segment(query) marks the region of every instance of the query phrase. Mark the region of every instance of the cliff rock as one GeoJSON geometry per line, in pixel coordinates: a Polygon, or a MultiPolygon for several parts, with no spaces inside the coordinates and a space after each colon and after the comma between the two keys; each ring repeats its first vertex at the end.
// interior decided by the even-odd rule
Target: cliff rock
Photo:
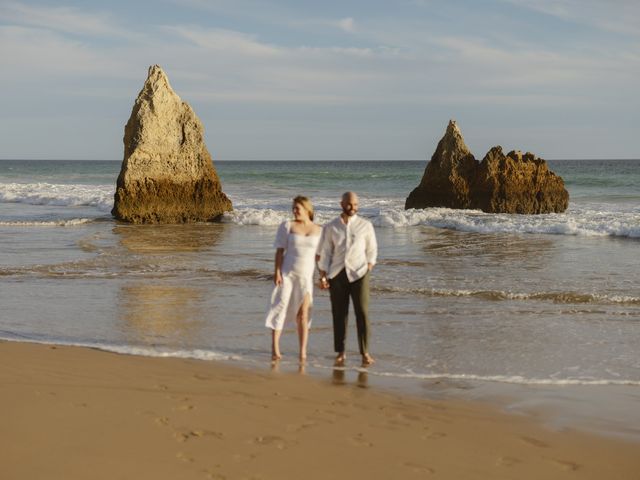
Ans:
{"type": "Polygon", "coordinates": [[[202,124],[189,105],[172,90],[167,77],[159,65],[149,67],[148,77],[136,100],[124,132],[124,157],[117,183],[112,213],[117,219],[133,223],[181,223],[213,220],[232,208],[231,202],[223,192],[210,155],[204,142],[202,124]]]}
{"type": "Polygon", "coordinates": [[[405,209],[414,208],[439,207],[470,209],[478,209],[492,213],[509,213],[532,214],[562,212],[568,207],[569,196],[562,178],[549,170],[545,161],[530,153],[523,154],[518,151],[511,151],[505,157],[500,146],[493,147],[485,156],[482,162],[478,162],[469,151],[459,129],[454,121],[450,121],[446,131],[430,161],[427,165],[421,182],[409,195],[405,203],[405,209]]]}

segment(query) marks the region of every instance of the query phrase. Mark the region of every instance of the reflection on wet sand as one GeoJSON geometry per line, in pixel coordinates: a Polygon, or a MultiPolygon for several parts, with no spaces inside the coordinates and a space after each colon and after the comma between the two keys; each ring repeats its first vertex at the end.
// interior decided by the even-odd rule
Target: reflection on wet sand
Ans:
{"type": "Polygon", "coordinates": [[[215,246],[223,232],[224,226],[220,224],[189,224],[185,225],[117,225],[112,231],[125,251],[132,255],[127,255],[128,268],[135,271],[152,271],[163,272],[164,283],[149,283],[149,278],[144,282],[128,282],[122,286],[119,295],[119,317],[126,326],[123,330],[129,333],[132,340],[147,343],[181,343],[192,344],[198,337],[199,332],[210,313],[203,310],[207,297],[208,289],[194,280],[189,281],[183,277],[185,271],[195,271],[200,263],[200,256],[188,254],[205,251],[215,246]]]}
{"type": "Polygon", "coordinates": [[[225,224],[212,223],[208,224],[152,225],[117,225],[112,232],[119,237],[121,245],[125,247],[131,252],[140,253],[168,253],[198,251],[210,248],[217,243],[225,228],[225,224]]]}
{"type": "Polygon", "coordinates": [[[119,296],[120,319],[126,325],[123,331],[129,333],[129,342],[151,344],[164,343],[168,338],[172,344],[184,342],[191,344],[198,336],[198,332],[205,318],[202,306],[206,291],[202,288],[175,285],[134,283],[125,285],[121,288],[119,296]]]}
{"type": "Polygon", "coordinates": [[[540,236],[533,243],[530,236],[523,236],[515,234],[473,233],[448,230],[429,230],[428,235],[424,236],[421,241],[423,250],[427,253],[441,257],[456,257],[461,255],[477,257],[482,256],[491,258],[494,262],[501,262],[507,260],[520,260],[532,257],[539,261],[549,257],[553,254],[555,243],[550,239],[540,236]]]}
{"type": "MultiPolygon", "coordinates": [[[[347,385],[346,374],[346,369],[343,367],[337,367],[332,369],[332,383],[335,385],[347,385]]],[[[369,388],[368,379],[368,372],[363,369],[357,369],[357,376],[355,384],[360,388],[369,388]]]]}

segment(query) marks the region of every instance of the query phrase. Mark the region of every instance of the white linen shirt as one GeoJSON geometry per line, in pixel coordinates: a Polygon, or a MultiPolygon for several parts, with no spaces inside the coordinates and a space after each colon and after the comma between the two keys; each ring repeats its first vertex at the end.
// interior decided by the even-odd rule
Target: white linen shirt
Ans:
{"type": "Polygon", "coordinates": [[[328,273],[328,278],[334,278],[344,268],[350,283],[364,277],[368,270],[368,264],[375,265],[377,258],[377,243],[373,226],[369,221],[354,214],[346,225],[339,216],[324,226],[320,243],[317,252],[320,257],[318,264],[318,268],[328,273]]]}

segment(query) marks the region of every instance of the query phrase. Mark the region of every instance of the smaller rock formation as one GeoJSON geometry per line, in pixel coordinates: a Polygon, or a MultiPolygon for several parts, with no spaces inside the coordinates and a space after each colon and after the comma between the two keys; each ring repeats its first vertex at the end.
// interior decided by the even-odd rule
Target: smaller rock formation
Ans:
{"type": "Polygon", "coordinates": [[[188,104],[180,99],[170,86],[167,77],[158,64],[149,68],[148,77],[136,100],[130,117],[125,127],[124,142],[124,157],[117,183],[112,213],[117,219],[133,223],[181,223],[213,220],[232,209],[232,203],[223,192],[210,155],[204,142],[202,124],[188,104]]]}
{"type": "Polygon", "coordinates": [[[530,153],[523,154],[518,151],[511,151],[505,157],[500,146],[493,147],[485,156],[482,162],[478,162],[468,150],[458,126],[451,120],[430,161],[427,165],[421,183],[409,195],[405,203],[405,209],[414,208],[439,207],[471,209],[478,209],[491,213],[509,213],[532,214],[562,212],[567,209],[569,196],[562,178],[549,170],[545,161],[530,153]]]}

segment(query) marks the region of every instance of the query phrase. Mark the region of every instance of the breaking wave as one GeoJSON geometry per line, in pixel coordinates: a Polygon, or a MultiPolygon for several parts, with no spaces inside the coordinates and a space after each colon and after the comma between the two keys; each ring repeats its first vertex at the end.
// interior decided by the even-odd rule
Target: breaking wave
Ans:
{"type": "MultiPolygon", "coordinates": [[[[404,228],[420,226],[474,233],[541,234],[605,237],[640,238],[640,208],[636,206],[614,207],[610,205],[584,204],[572,205],[567,212],[559,214],[525,215],[511,214],[491,214],[476,210],[459,210],[444,208],[433,208],[404,210],[402,198],[366,198],[360,213],[371,220],[377,228],[404,228]]],[[[113,205],[114,187],[109,185],[58,184],[48,183],[0,183],[0,202],[50,206],[73,207],[81,206],[92,207],[103,213],[109,212],[113,205]]],[[[243,198],[238,192],[233,198],[234,211],[224,214],[222,221],[238,225],[275,226],[290,217],[290,201],[280,198],[243,198]]],[[[322,225],[335,217],[338,212],[335,199],[318,197],[314,201],[316,208],[316,221],[322,225]]],[[[65,219],[39,223],[26,218],[24,222],[2,223],[8,225],[32,224],[36,225],[58,224],[71,225],[78,220],[65,219]]]]}
{"type": "Polygon", "coordinates": [[[27,227],[31,226],[44,227],[50,226],[55,227],[61,227],[74,226],[92,223],[97,220],[86,218],[77,218],[73,219],[69,219],[65,220],[64,219],[48,221],[0,221],[0,226],[8,226],[27,227]]]}
{"type": "MultiPolygon", "coordinates": [[[[422,226],[474,233],[546,234],[579,236],[640,238],[640,211],[626,211],[618,212],[594,210],[575,210],[560,214],[525,215],[511,214],[490,214],[475,210],[458,210],[443,208],[430,208],[422,210],[407,210],[397,207],[363,210],[362,215],[370,219],[377,228],[404,228],[422,226]]],[[[272,208],[237,207],[233,212],[226,213],[223,218],[223,222],[245,225],[275,226],[290,217],[289,211],[272,208]]],[[[316,210],[316,221],[322,225],[336,216],[337,212],[316,210]]]]}
{"type": "Polygon", "coordinates": [[[109,212],[113,205],[114,187],[107,185],[58,184],[44,183],[23,184],[19,183],[0,184],[0,202],[11,203],[20,203],[32,205],[63,206],[75,207],[80,206],[87,206],[94,207],[103,212],[109,212]]]}
{"type": "Polygon", "coordinates": [[[591,293],[569,292],[512,292],[496,290],[465,290],[422,288],[405,288],[378,286],[372,286],[372,290],[382,293],[395,293],[426,296],[431,297],[473,297],[493,301],[511,300],[518,301],[527,301],[531,300],[546,301],[561,304],[595,304],[640,306],[640,297],[620,295],[611,295],[591,293]]]}

